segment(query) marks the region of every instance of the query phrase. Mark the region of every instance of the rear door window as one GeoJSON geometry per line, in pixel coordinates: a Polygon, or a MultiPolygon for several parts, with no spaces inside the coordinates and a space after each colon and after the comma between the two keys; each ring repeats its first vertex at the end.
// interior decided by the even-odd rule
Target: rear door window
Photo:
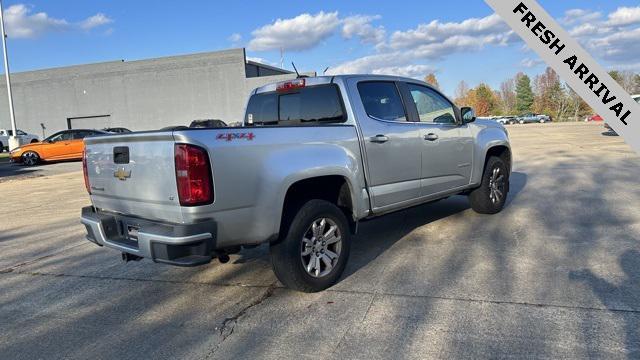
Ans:
{"type": "Polygon", "coordinates": [[[358,84],[358,90],[366,112],[368,116],[381,120],[396,121],[405,121],[407,119],[403,103],[395,83],[387,81],[367,81],[358,84]]]}
{"type": "Polygon", "coordinates": [[[339,89],[336,84],[328,84],[303,88],[284,93],[266,93],[253,95],[250,99],[247,108],[245,123],[257,125],[298,126],[307,125],[316,125],[322,123],[341,123],[347,120],[339,89]]]}

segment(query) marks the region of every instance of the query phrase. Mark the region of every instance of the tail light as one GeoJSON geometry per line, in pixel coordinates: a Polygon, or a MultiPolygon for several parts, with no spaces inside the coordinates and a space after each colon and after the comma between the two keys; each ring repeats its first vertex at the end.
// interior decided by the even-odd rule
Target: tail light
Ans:
{"type": "Polygon", "coordinates": [[[276,87],[276,91],[279,92],[285,92],[297,89],[304,88],[305,86],[305,80],[304,78],[301,78],[293,80],[278,83],[276,87]]]}
{"type": "Polygon", "coordinates": [[[87,154],[85,149],[83,149],[82,160],[82,166],[85,186],[88,193],[91,194],[91,192],[88,174],[87,163],[87,154]]]}
{"type": "Polygon", "coordinates": [[[177,187],[180,204],[183,206],[193,206],[209,204],[213,202],[214,198],[211,168],[208,155],[204,149],[197,146],[186,144],[175,144],[175,166],[177,187]]]}

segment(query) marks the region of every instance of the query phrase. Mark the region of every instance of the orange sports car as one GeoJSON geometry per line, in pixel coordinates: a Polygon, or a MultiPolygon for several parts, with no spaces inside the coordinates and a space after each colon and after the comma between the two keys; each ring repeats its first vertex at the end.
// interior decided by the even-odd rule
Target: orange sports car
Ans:
{"type": "Polygon", "coordinates": [[[10,152],[10,161],[18,163],[22,163],[28,166],[32,166],[37,164],[42,161],[73,160],[81,160],[84,148],[83,139],[88,136],[111,134],[100,130],[76,129],[59,131],[40,142],[26,144],[15,149],[10,152]]]}

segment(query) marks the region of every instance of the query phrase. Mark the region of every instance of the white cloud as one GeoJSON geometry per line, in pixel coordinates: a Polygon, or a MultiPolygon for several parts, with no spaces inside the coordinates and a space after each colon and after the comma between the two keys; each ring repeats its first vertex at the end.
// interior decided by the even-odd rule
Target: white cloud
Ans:
{"type": "Polygon", "coordinates": [[[544,61],[538,58],[534,59],[528,58],[526,58],[521,61],[520,65],[526,68],[531,68],[544,64],[544,61]]]}
{"type": "Polygon", "coordinates": [[[252,51],[265,51],[282,49],[286,50],[297,51],[306,50],[314,47],[333,34],[340,24],[337,12],[326,13],[322,11],[314,15],[306,13],[289,19],[278,19],[273,23],[257,29],[252,32],[253,38],[249,43],[247,48],[252,51]]]}
{"type": "Polygon", "coordinates": [[[608,28],[604,28],[600,26],[595,25],[591,23],[586,23],[573,27],[569,32],[570,35],[577,38],[591,36],[608,32],[609,30],[608,28]]]}
{"type": "Polygon", "coordinates": [[[67,29],[71,26],[66,20],[53,18],[49,16],[44,12],[32,13],[30,8],[23,4],[17,4],[11,6],[4,11],[5,23],[7,36],[15,38],[33,38],[52,31],[62,31],[67,29]]]}
{"type": "Polygon", "coordinates": [[[331,73],[335,74],[358,73],[379,73],[392,70],[396,73],[412,77],[426,69],[427,65],[419,65],[415,63],[430,60],[438,60],[455,53],[476,51],[490,45],[503,46],[520,40],[517,37],[496,14],[481,18],[471,18],[458,23],[451,22],[445,23],[436,20],[426,24],[422,24],[413,29],[393,32],[388,42],[376,44],[377,53],[342,63],[332,69],[331,73]]]}
{"type": "Polygon", "coordinates": [[[371,70],[373,74],[387,75],[391,75],[407,77],[412,78],[422,79],[429,73],[435,72],[435,68],[429,65],[417,64],[410,65],[400,66],[384,67],[371,70]]]}
{"type": "Polygon", "coordinates": [[[620,26],[631,25],[640,23],[640,7],[621,7],[612,13],[608,15],[608,19],[607,24],[611,26],[620,26]]]}
{"type": "Polygon", "coordinates": [[[427,24],[420,24],[417,28],[405,31],[397,31],[393,33],[389,42],[390,47],[396,49],[409,48],[439,43],[455,37],[462,38],[475,38],[481,42],[480,46],[487,41],[493,43],[496,39],[501,38],[507,39],[511,32],[508,26],[501,19],[496,13],[483,18],[471,18],[458,23],[452,22],[442,23],[438,20],[434,20],[427,24]]]}
{"type": "Polygon", "coordinates": [[[600,13],[582,9],[575,9],[565,12],[565,19],[573,17],[573,26],[568,32],[576,39],[594,56],[611,63],[608,65],[616,68],[624,68],[636,63],[640,56],[640,11],[640,7],[620,7],[603,18],[600,13]]]}
{"type": "Polygon", "coordinates": [[[85,29],[83,30],[88,30],[108,24],[112,23],[114,21],[113,20],[102,13],[98,13],[98,14],[92,16],[84,20],[79,24],[80,28],[85,29]]]}
{"type": "Polygon", "coordinates": [[[391,52],[365,56],[354,60],[348,61],[339,65],[329,69],[328,73],[333,74],[360,74],[373,72],[375,69],[388,68],[395,66],[404,66],[410,63],[411,59],[398,52],[391,52]]]}
{"type": "Polygon", "coordinates": [[[591,22],[599,19],[602,15],[602,13],[584,9],[570,9],[565,12],[565,17],[561,21],[567,25],[571,25],[576,23],[580,23],[591,22]]]}
{"type": "Polygon", "coordinates": [[[232,33],[228,38],[229,41],[235,44],[236,43],[240,42],[242,39],[242,35],[238,33],[232,33]]]}
{"type": "Polygon", "coordinates": [[[595,50],[603,59],[621,63],[625,63],[631,61],[637,61],[640,56],[640,27],[632,30],[617,32],[607,36],[591,40],[589,43],[589,47],[595,50]]]}
{"type": "Polygon", "coordinates": [[[11,6],[4,11],[5,23],[7,36],[14,38],[35,38],[43,35],[47,33],[65,31],[77,29],[88,30],[111,23],[113,20],[101,13],[99,13],[77,23],[72,23],[65,19],[54,18],[43,12],[32,12],[32,7],[22,4],[17,4],[11,6]]]}
{"type": "Polygon", "coordinates": [[[349,39],[357,37],[364,43],[369,44],[380,44],[385,40],[386,34],[385,28],[381,26],[375,27],[371,24],[372,21],[379,20],[382,16],[355,15],[343,19],[342,34],[344,38],[349,39]]]}

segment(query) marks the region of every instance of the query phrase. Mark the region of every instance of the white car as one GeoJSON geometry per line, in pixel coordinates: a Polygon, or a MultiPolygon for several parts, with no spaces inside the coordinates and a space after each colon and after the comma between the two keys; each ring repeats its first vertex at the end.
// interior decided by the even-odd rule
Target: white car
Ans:
{"type": "MultiPolygon", "coordinates": [[[[12,134],[12,129],[0,129],[0,152],[8,150],[9,142],[9,138],[12,134]]],[[[21,143],[24,144],[39,142],[39,137],[33,134],[29,134],[23,131],[18,129],[17,132],[17,137],[22,138],[21,143]]]]}

